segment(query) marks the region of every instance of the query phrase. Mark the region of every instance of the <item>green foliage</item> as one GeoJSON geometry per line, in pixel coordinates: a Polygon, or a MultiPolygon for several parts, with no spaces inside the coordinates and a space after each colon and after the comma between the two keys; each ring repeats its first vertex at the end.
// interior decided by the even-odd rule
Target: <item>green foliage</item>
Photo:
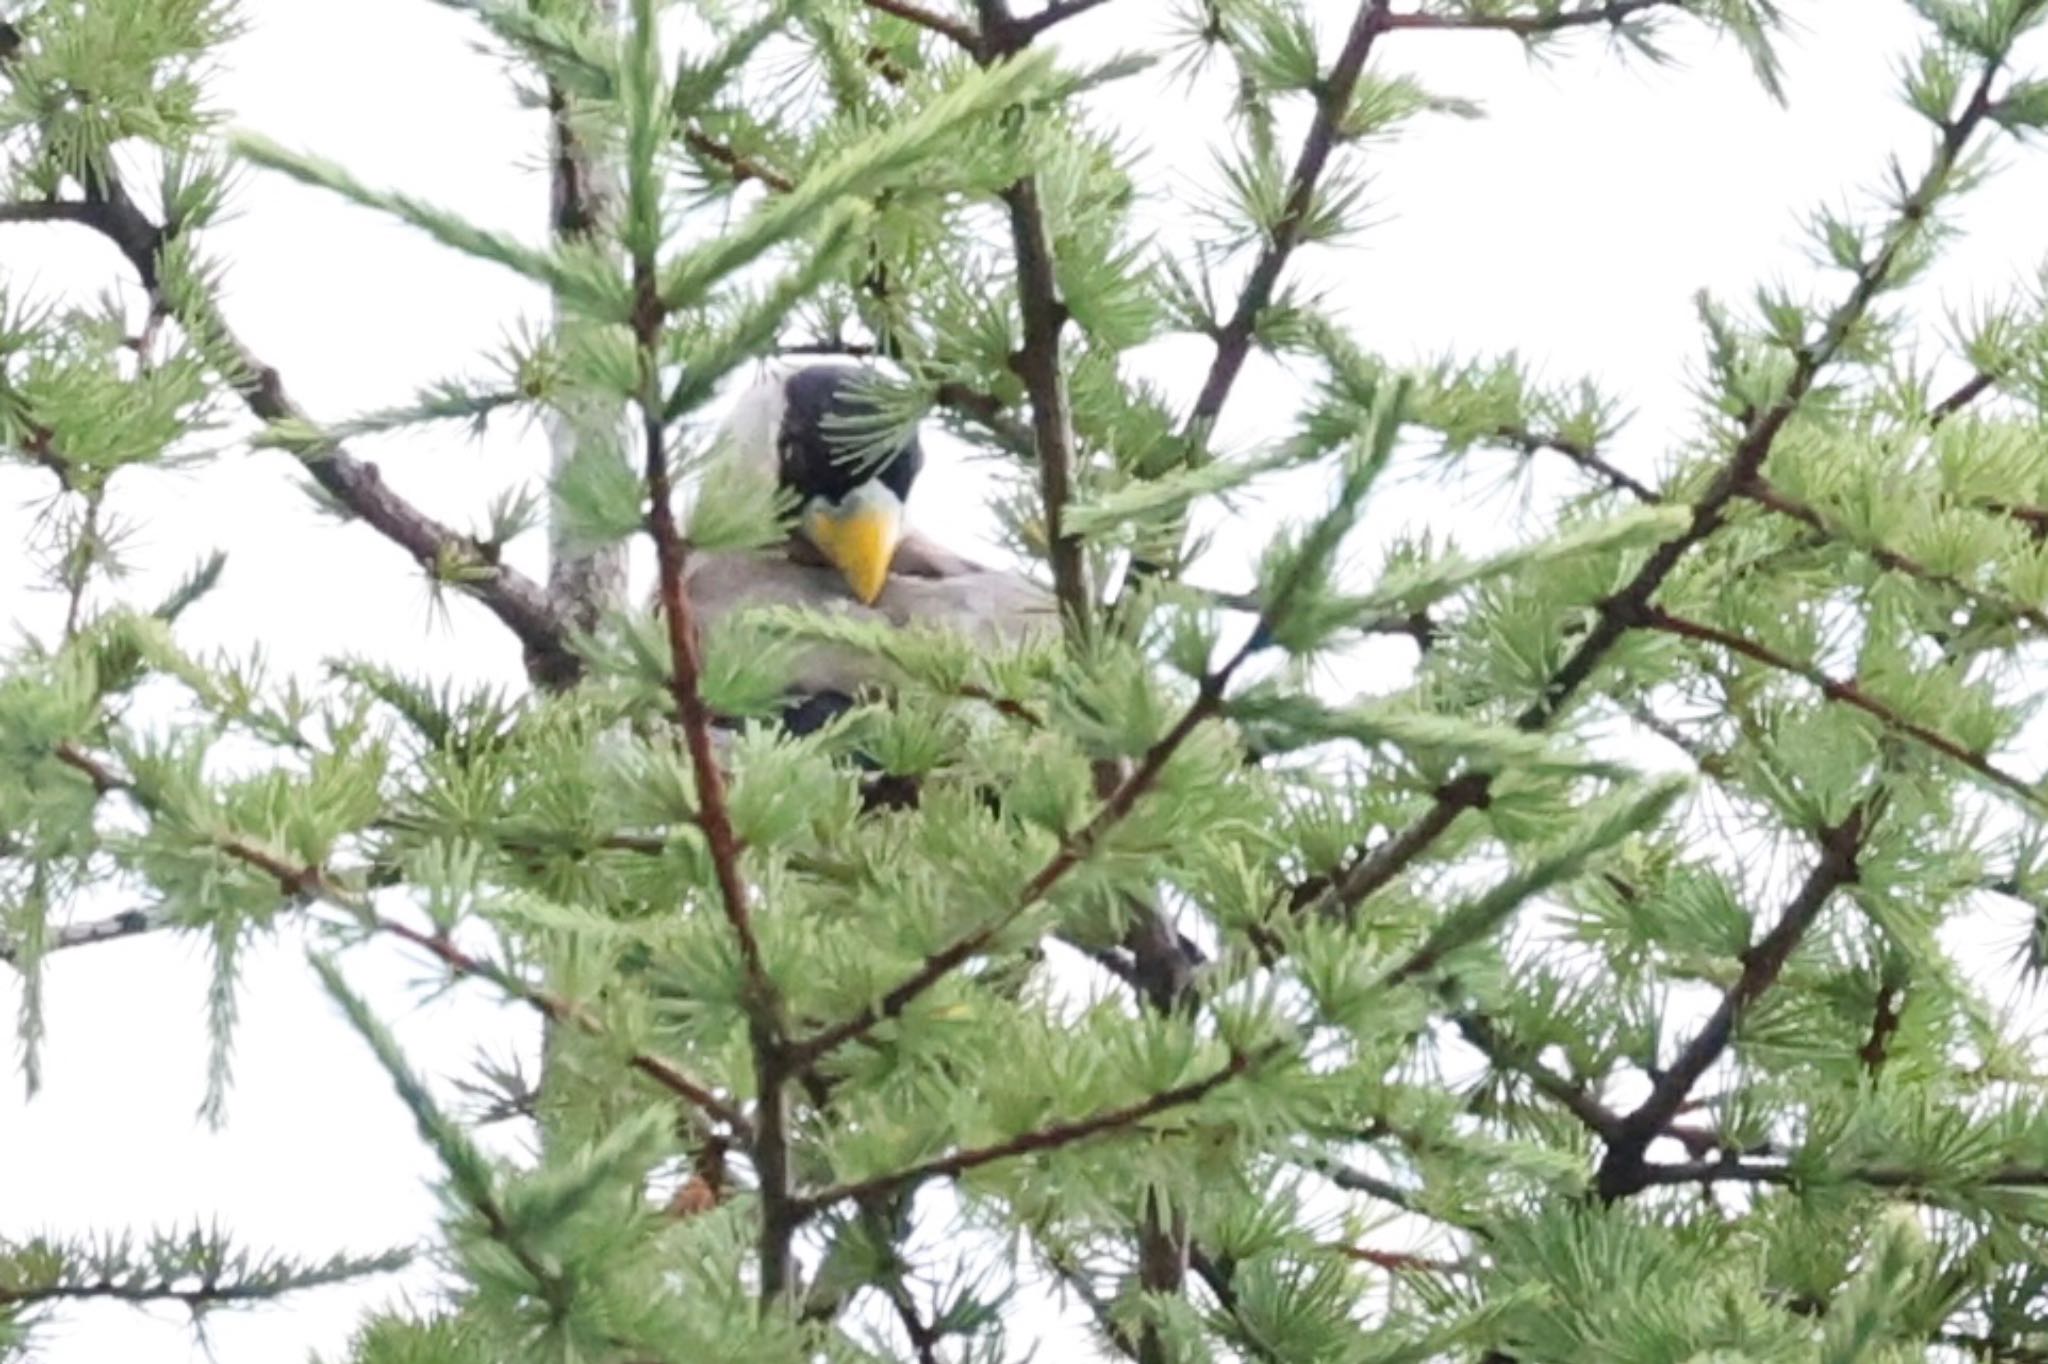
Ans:
{"type": "MultiPolygon", "coordinates": [[[[36,565],[69,609],[0,660],[0,957],[23,978],[16,1032],[28,1088],[40,1082],[49,956],[153,929],[191,935],[208,952],[206,1118],[232,1102],[241,970],[286,915],[323,927],[316,968],[441,1167],[436,1291],[368,1319],[334,1363],[1005,1360],[1036,1349],[1040,1285],[1057,1284],[1110,1355],[1166,1360],[2031,1358],[2048,1332],[2048,1114],[2031,1034],[1982,973],[1987,922],[2036,976],[2048,958],[2034,652],[2048,623],[2048,293],[1955,309],[1938,359],[1905,326],[1997,149],[2048,127],[2033,51],[2045,0],[1917,0],[1928,37],[1899,67],[1917,138],[1868,199],[1806,220],[1819,283],[1702,302],[1697,428],[1652,475],[1615,462],[1624,401],[1591,381],[1539,378],[1522,356],[1372,354],[1300,279],[1300,258],[1370,228],[1364,173],[1373,144],[1482,109],[1399,68],[1408,30],[1510,34],[1547,59],[1588,31],[1659,61],[1688,28],[1728,37],[1780,95],[1771,0],[1429,0],[1418,7],[1189,0],[1135,58],[1069,51],[1041,33],[1083,6],[713,3],[449,0],[618,184],[585,233],[529,242],[252,133],[223,138],[201,81],[239,21],[215,0],[32,1],[0,20],[0,231],[46,221],[106,237],[147,286],[132,304],[47,302],[30,271],[0,276],[0,456],[36,485],[36,565]],[[468,537],[406,504],[344,445],[414,426],[540,416],[574,436],[544,498],[558,545],[603,550],[678,523],[667,558],[777,549],[791,506],[712,432],[737,373],[785,347],[872,354],[872,414],[833,433],[856,461],[937,419],[984,456],[1026,569],[1072,550],[1109,593],[1035,605],[1047,628],[992,644],[971,619],[894,621],[785,605],[720,617],[690,651],[644,606],[551,598],[499,555],[543,510],[515,478],[481,492],[468,537]],[[325,497],[513,626],[533,663],[534,689],[466,688],[360,656],[279,678],[258,655],[199,657],[187,617],[224,573],[215,552],[164,597],[130,602],[108,487],[203,459],[222,433],[300,456],[325,497]],[[209,243],[234,201],[227,157],[322,189],[546,287],[558,311],[395,407],[334,421],[301,412],[231,329],[209,243]],[[544,1061],[481,1064],[460,1106],[410,1064],[346,962],[380,939],[417,955],[426,977],[524,1005],[544,1061]],[[1161,56],[1231,108],[1202,186],[1133,147],[1095,96],[1161,56]],[[1486,548],[1393,524],[1391,487],[1549,467],[1511,544],[1486,548]],[[1238,591],[1217,591],[1199,526],[1275,490],[1293,498],[1238,591]],[[860,677],[849,705],[801,735],[780,721],[820,658],[860,677]],[[1307,396],[1257,396],[1276,359],[1307,396]],[[590,419],[630,400],[631,432],[590,419]]],[[[62,1300],[255,1302],[397,1268],[400,1256],[288,1262],[199,1234],[0,1244],[0,1355],[28,1352],[62,1300]]]]}

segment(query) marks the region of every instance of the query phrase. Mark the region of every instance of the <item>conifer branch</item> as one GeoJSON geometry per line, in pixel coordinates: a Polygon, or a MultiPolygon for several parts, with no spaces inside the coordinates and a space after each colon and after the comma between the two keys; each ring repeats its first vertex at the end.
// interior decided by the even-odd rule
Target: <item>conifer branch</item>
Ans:
{"type": "Polygon", "coordinates": [[[1646,504],[1660,504],[1663,499],[1655,490],[1601,456],[1592,445],[1555,432],[1541,432],[1517,426],[1497,428],[1493,438],[1528,456],[1547,451],[1558,454],[1615,490],[1646,504]]]}
{"type": "MultiPolygon", "coordinates": [[[[1078,463],[1061,339],[1070,314],[1059,292],[1052,239],[1034,177],[1027,175],[1001,191],[1010,221],[1023,339],[1022,347],[1008,359],[1011,370],[1023,381],[1031,403],[1032,449],[1038,469],[1046,546],[1057,600],[1070,630],[1084,640],[1092,627],[1095,603],[1087,578],[1087,564],[1082,542],[1065,530],[1065,510],[1072,497],[1078,463]]],[[[1030,32],[1014,18],[1007,0],[976,0],[982,30],[972,50],[983,66],[1012,55],[1030,41],[1030,32]]]]}
{"type": "Polygon", "coordinates": [[[1999,377],[1987,371],[1980,370],[1933,406],[1929,414],[1931,424],[1937,425],[1963,411],[1980,397],[1994,388],[1999,377]]]}
{"type": "MultiPolygon", "coordinates": [[[[724,912],[738,949],[756,1087],[756,1124],[750,1145],[760,1210],[759,1291],[764,1304],[780,1300],[793,1275],[791,1246],[802,1214],[791,1199],[786,1084],[792,1070],[779,993],[765,965],[740,864],[740,849],[712,736],[712,718],[703,698],[701,640],[684,574],[687,548],[675,517],[667,435],[666,402],[659,386],[666,314],[654,244],[650,238],[632,261],[635,296],[632,325],[639,356],[644,473],[649,505],[647,525],[655,547],[659,595],[669,647],[672,691],[690,760],[698,810],[724,912]]],[[[654,194],[643,178],[652,174],[652,165],[629,165],[628,201],[654,194]]],[[[633,17],[638,42],[653,46],[653,10],[642,4],[633,17]]]]}
{"type": "Polygon", "coordinates": [[[1287,1364],[1286,1357],[1268,1343],[1258,1325],[1245,1317],[1235,1279],[1235,1264],[1227,1258],[1219,1259],[1194,1246],[1189,1253],[1190,1266],[1216,1300],[1218,1306],[1237,1326],[1247,1358],[1262,1364],[1287,1364]]]}
{"type": "Polygon", "coordinates": [[[1452,1020],[1462,1037],[1499,1069],[1527,1077],[1535,1088],[1581,1121],[1592,1133],[1611,1140],[1623,1123],[1620,1116],[1574,1082],[1552,1070],[1538,1058],[1525,1054],[1503,1035],[1490,1019],[1474,1009],[1457,1013],[1452,1020]]]}
{"type": "MultiPolygon", "coordinates": [[[[1087,578],[1087,562],[1081,539],[1065,530],[1065,510],[1072,497],[1077,460],[1061,343],[1068,310],[1058,295],[1052,243],[1034,178],[1026,176],[1001,194],[1009,212],[1018,274],[1018,288],[1023,327],[1023,347],[1009,359],[1030,396],[1034,449],[1038,468],[1045,538],[1056,598],[1072,630],[1087,638],[1096,605],[1087,578]]],[[[985,16],[1009,25],[1006,0],[981,0],[985,16]]]]}
{"type": "MultiPolygon", "coordinates": [[[[212,841],[220,852],[268,876],[292,899],[322,899],[348,913],[367,928],[414,944],[441,961],[454,975],[484,979],[557,1022],[572,1024],[592,1036],[605,1037],[609,1031],[597,1017],[579,1004],[527,983],[466,952],[441,935],[424,933],[376,912],[332,873],[318,864],[296,864],[246,838],[226,834],[212,841]]],[[[651,1053],[635,1052],[628,1057],[628,1065],[744,1136],[752,1131],[745,1115],[667,1059],[651,1053]]],[[[99,794],[120,791],[131,795],[146,812],[155,813],[152,803],[134,783],[106,763],[67,741],[55,747],[56,758],[85,775],[99,794]]],[[[124,922],[146,911],[133,911],[105,922],[122,930],[102,933],[84,941],[100,941],[161,926],[168,921],[157,917],[123,928],[124,922]]]]}
{"type": "Polygon", "coordinates": [[[915,1000],[984,949],[1010,925],[1049,894],[1127,816],[1157,780],[1170,760],[1193,732],[1220,711],[1228,681],[1253,651],[1250,641],[1223,666],[1203,679],[1196,698],[1172,728],[1150,747],[1133,770],[1101,804],[1086,824],[1066,839],[1043,867],[1027,882],[1016,901],[1002,913],[927,956],[923,965],[874,1003],[848,1019],[790,1043],[791,1061],[802,1069],[847,1042],[861,1038],[884,1021],[898,1017],[915,1000]]]}
{"type": "Polygon", "coordinates": [[[1216,351],[1182,431],[1189,444],[1206,442],[1253,348],[1260,314],[1270,305],[1285,267],[1298,244],[1326,168],[1341,139],[1341,129],[1376,38],[1392,25],[1391,0],[1364,0],[1357,9],[1345,41],[1329,73],[1317,86],[1316,111],[1292,171],[1284,211],[1267,233],[1266,244],[1251,267],[1232,312],[1215,334],[1216,351]]]}
{"type": "Polygon", "coordinates": [[[1801,522],[1827,538],[1860,549],[1885,568],[1956,593],[1968,599],[1983,602],[2048,634],[2048,613],[1998,593],[1990,593],[1957,579],[1954,575],[1937,571],[1902,553],[1881,544],[1856,539],[1830,521],[1821,511],[1788,495],[1760,476],[1741,492],[1744,497],[1780,515],[1801,522]]]}
{"type": "Polygon", "coordinates": [[[1258,1055],[1234,1050],[1226,1063],[1207,1076],[1086,1118],[1035,1129],[988,1146],[959,1151],[888,1174],[840,1184],[801,1197],[797,1202],[805,1217],[835,1203],[883,1195],[901,1187],[933,1177],[953,1177],[988,1164],[1015,1157],[1053,1151],[1096,1136],[1130,1128],[1159,1113],[1193,1104],[1279,1050],[1270,1045],[1258,1055]]]}
{"type": "Polygon", "coordinates": [[[1135,1361],[1140,1359],[1138,1344],[1116,1318],[1112,1307],[1088,1280],[1085,1269],[1072,1263],[1064,1257],[1047,1254],[1047,1263],[1060,1282],[1074,1293],[1087,1308],[1099,1332],[1123,1357],[1135,1361]]]}
{"type": "Polygon", "coordinates": [[[1640,1187],[1648,1187],[1725,1182],[1797,1187],[1827,1183],[1859,1184],[1880,1190],[1935,1191],[1947,1188],[1972,1189],[2048,1189],[2048,1167],[2004,1165],[1980,1175],[1958,1178],[1927,1171],[1894,1166],[1851,1167],[1837,1170],[1809,1171],[1782,1164],[1735,1159],[1649,1164],[1642,1168],[1640,1187]]]}
{"type": "Polygon", "coordinates": [[[1429,808],[1416,821],[1344,870],[1321,895],[1310,902],[1314,914],[1340,914],[1348,920],[1362,903],[1402,873],[1467,810],[1484,809],[1490,797],[1491,778],[1471,772],[1438,789],[1429,808]]]}
{"type": "MultiPolygon", "coordinates": [[[[2001,63],[1988,60],[1964,108],[1947,125],[1927,168],[1904,199],[1880,249],[1860,268],[1846,298],[1830,313],[1817,339],[1798,347],[1779,398],[1751,420],[1727,461],[1692,507],[1692,525],[1655,549],[1626,586],[1599,602],[1594,622],[1542,691],[1516,718],[1517,727],[1531,732],[1549,728],[1628,631],[1651,623],[1653,597],[1687,554],[1723,526],[1731,503],[1756,482],[1777,438],[1888,282],[1914,235],[1921,230],[1969,141],[1984,123],[1991,106],[1990,92],[2001,63]]],[[[1490,796],[1492,775],[1474,772],[1440,788],[1431,806],[1414,825],[1357,865],[1331,893],[1329,899],[1346,913],[1405,870],[1467,809],[1482,808],[1490,796]]]]}
{"type": "MultiPolygon", "coordinates": [[[[171,926],[173,921],[159,905],[130,909],[119,913],[45,930],[45,940],[35,948],[37,954],[97,944],[150,933],[171,926]]],[[[25,945],[17,939],[0,938],[0,962],[11,965],[20,960],[25,945]]]]}
{"type": "Polygon", "coordinates": [[[1845,704],[1872,716],[1885,726],[1966,767],[1983,778],[2016,794],[2029,805],[2038,808],[2043,802],[2037,785],[2001,768],[1984,755],[1964,747],[1927,726],[1911,720],[1854,683],[1835,680],[1821,670],[1733,632],[1653,607],[1646,612],[1645,624],[1658,631],[1716,646],[1765,666],[1806,681],[1831,700],[1845,704]]]}
{"type": "MultiPolygon", "coordinates": [[[[567,685],[580,676],[582,664],[569,650],[563,626],[544,588],[508,566],[491,561],[477,541],[420,511],[385,485],[377,465],[357,459],[339,441],[322,440],[301,454],[308,473],[329,495],[439,578],[450,565],[460,565],[455,584],[482,603],[522,642],[532,674],[549,686],[567,685]]],[[[118,183],[111,181],[86,199],[0,206],[0,221],[65,221],[85,226],[112,243],[135,272],[155,307],[169,308],[161,293],[160,254],[168,244],[167,231],[149,219],[118,183]]],[[[224,358],[227,381],[251,413],[269,423],[318,429],[286,393],[281,375],[249,350],[204,296],[184,313],[171,311],[188,329],[199,333],[206,348],[224,358]]]]}
{"type": "Polygon", "coordinates": [[[107,1301],[139,1306],[174,1302],[196,1315],[213,1308],[270,1303],[293,1293],[349,1283],[371,1276],[397,1272],[413,1259],[410,1250],[395,1250],[376,1255],[335,1255],[322,1262],[302,1263],[235,1250],[219,1233],[195,1230],[184,1234],[155,1233],[139,1251],[120,1240],[74,1247],[39,1237],[26,1243],[0,1240],[0,1259],[8,1266],[0,1287],[0,1314],[14,1315],[44,1304],[66,1301],[107,1301]]]}
{"type": "Polygon", "coordinates": [[[1614,1128],[1595,1178],[1600,1198],[1610,1201],[1629,1196],[1644,1187],[1645,1155],[1650,1144],[1669,1126],[1697,1082],[1727,1049],[1744,1014],[1776,981],[1796,947],[1837,891],[1857,881],[1858,860],[1882,801],[1881,793],[1865,798],[1842,821],[1818,833],[1820,856],[1771,929],[1741,954],[1741,973],[1725,993],[1711,1017],[1658,1077],[1649,1095],[1614,1128]]]}
{"type": "Polygon", "coordinates": [[[1386,26],[1392,29],[1450,31],[1496,31],[1524,38],[1540,37],[1572,28],[1605,24],[1618,28],[1634,16],[1660,8],[1690,9],[1689,0],[1609,0],[1594,6],[1541,14],[1521,15],[1505,14],[1412,12],[1390,15],[1386,26]]]}
{"type": "Polygon", "coordinates": [[[1888,981],[1881,986],[1873,1006],[1871,1025],[1867,1037],[1857,1053],[1867,1072],[1874,1076],[1881,1073],[1889,1057],[1891,1045],[1903,1020],[1903,988],[1888,981]]]}
{"type": "MultiPolygon", "coordinates": [[[[572,1024],[593,1037],[605,1037],[610,1031],[585,1007],[550,992],[521,982],[498,968],[459,949],[443,935],[424,933],[384,916],[377,916],[372,925],[375,929],[418,946],[444,963],[454,975],[482,978],[505,990],[556,1022],[572,1024]]],[[[634,1051],[627,1056],[628,1066],[716,1119],[744,1140],[751,1137],[753,1128],[744,1113],[668,1059],[652,1052],[634,1051]]]]}
{"type": "Polygon", "coordinates": [[[1022,41],[1028,42],[1044,32],[1103,4],[1107,0],[1053,0],[1039,12],[1013,21],[1013,29],[1022,41]]]}
{"type": "Polygon", "coordinates": [[[863,0],[868,8],[897,18],[945,38],[969,53],[979,52],[981,45],[981,35],[970,25],[906,0],[863,0]]]}
{"type": "Polygon", "coordinates": [[[728,172],[736,184],[754,180],[775,191],[788,192],[796,188],[796,182],[785,174],[741,153],[730,144],[713,138],[698,128],[684,130],[683,137],[685,145],[705,159],[728,172]]]}
{"type": "MultiPolygon", "coordinates": [[[[683,584],[686,550],[674,512],[665,423],[659,394],[643,400],[644,477],[649,490],[648,524],[656,552],[659,596],[671,655],[671,688],[690,758],[703,829],[725,915],[738,944],[753,1009],[772,1008],[773,994],[752,923],[748,894],[739,867],[739,841],[732,824],[723,775],[712,741],[712,717],[702,698],[701,642],[689,595],[683,584]]],[[[651,269],[639,273],[641,300],[636,310],[636,329],[650,385],[656,375],[662,326],[661,310],[651,269]]]]}

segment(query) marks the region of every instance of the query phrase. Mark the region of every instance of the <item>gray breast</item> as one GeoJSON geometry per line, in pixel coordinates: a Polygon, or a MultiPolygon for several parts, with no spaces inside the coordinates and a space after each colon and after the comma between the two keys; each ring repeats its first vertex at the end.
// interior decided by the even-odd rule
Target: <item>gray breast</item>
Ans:
{"type": "MultiPolygon", "coordinates": [[[[900,628],[931,627],[995,648],[1056,639],[1060,626],[1051,593],[1020,574],[971,563],[925,542],[906,544],[884,589],[872,606],[863,606],[849,595],[844,578],[833,568],[794,560],[781,549],[692,555],[685,579],[700,626],[713,641],[719,624],[754,608],[785,607],[843,614],[847,618],[900,628]]],[[[887,666],[870,654],[822,642],[803,646],[794,663],[791,682],[797,692],[837,691],[852,694],[869,685],[888,685],[887,666]]]]}

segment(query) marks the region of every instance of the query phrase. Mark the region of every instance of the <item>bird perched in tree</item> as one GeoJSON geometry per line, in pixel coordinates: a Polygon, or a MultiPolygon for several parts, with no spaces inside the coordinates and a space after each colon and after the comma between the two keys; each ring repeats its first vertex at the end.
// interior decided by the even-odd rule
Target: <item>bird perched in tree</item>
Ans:
{"type": "MultiPolygon", "coordinates": [[[[977,564],[939,545],[907,524],[908,507],[925,456],[915,428],[880,452],[857,450],[863,420],[871,427],[876,413],[857,366],[812,364],[766,378],[740,395],[727,426],[731,457],[744,469],[773,478],[797,505],[790,537],[783,545],[764,550],[693,554],[685,582],[699,621],[707,630],[731,614],[752,607],[781,606],[827,610],[898,627],[934,626],[998,647],[1058,630],[1057,606],[1048,592],[1021,574],[977,564]]],[[[846,705],[862,688],[885,680],[875,657],[821,644],[807,649],[793,662],[791,718],[797,728],[809,728],[846,705]]]]}

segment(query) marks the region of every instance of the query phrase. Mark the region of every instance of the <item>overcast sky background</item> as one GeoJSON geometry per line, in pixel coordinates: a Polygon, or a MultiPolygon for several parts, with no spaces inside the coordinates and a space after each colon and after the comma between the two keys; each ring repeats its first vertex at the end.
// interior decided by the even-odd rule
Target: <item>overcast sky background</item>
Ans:
{"type": "MultiPolygon", "coordinates": [[[[1639,413],[1618,447],[1620,463],[1645,474],[1684,436],[1699,345],[1692,295],[1703,287],[1739,305],[1756,282],[1811,276],[1798,221],[1818,202],[1860,202],[1893,150],[1917,173],[1928,138],[1893,97],[1895,65],[1916,36],[1905,5],[1874,0],[1794,0],[1800,30],[1785,42],[1790,109],[1768,102],[1737,52],[1682,24],[1668,30],[1677,69],[1618,63],[1600,37],[1574,39],[1537,67],[1506,37],[1400,33],[1382,42],[1375,62],[1488,106],[1485,121],[1427,120],[1371,154],[1378,226],[1350,249],[1304,255],[1300,265],[1340,302],[1366,344],[1398,356],[1519,350],[1553,379],[1592,375],[1639,413]]],[[[423,1238],[434,1222],[430,1161],[388,1085],[304,966],[302,939],[291,933],[247,957],[228,1126],[213,1134],[194,1117],[203,1089],[205,956],[200,944],[157,937],[65,953],[47,963],[45,1090],[25,1105],[18,1082],[0,1087],[0,1236],[219,1220],[251,1247],[366,1251],[423,1238]]],[[[231,49],[216,92],[239,123],[494,226],[537,235],[544,229],[543,129],[460,18],[422,0],[247,0],[251,31],[231,49]]],[[[314,416],[330,419],[405,400],[421,382],[467,370],[520,319],[544,317],[547,301],[522,281],[325,196],[255,173],[210,248],[230,263],[228,317],[314,416]]],[[[141,520],[134,596],[149,601],[214,544],[231,549],[224,586],[186,619],[188,643],[240,646],[259,636],[277,666],[315,676],[320,659],[357,651],[442,676],[520,682],[516,647],[481,610],[458,602],[448,626],[431,621],[425,588],[405,557],[362,528],[338,528],[311,515],[286,458],[233,451],[200,471],[122,475],[115,506],[141,520]]],[[[2008,173],[1968,202],[1968,233],[1919,297],[1925,359],[1939,352],[1940,307],[1998,298],[2031,281],[2043,251],[2048,165],[2007,147],[2008,173]]],[[[481,1045],[501,1056],[531,1038],[531,1019],[472,989],[424,1006],[410,986],[433,974],[396,951],[351,953],[349,974],[382,1004],[421,1071],[458,1075],[481,1045]]],[[[537,475],[546,460],[540,433],[503,425],[477,444],[450,430],[358,443],[403,493],[456,524],[479,515],[489,492],[537,475]]],[[[395,1291],[388,1283],[299,1297],[282,1308],[213,1318],[208,1341],[218,1364],[254,1364],[338,1352],[363,1308],[395,1291]]],[[[1134,137],[1159,150],[1157,222],[1170,231],[1208,172],[1200,149],[1223,125],[1162,79],[1111,97],[1134,137]]],[[[70,1308],[42,1339],[57,1364],[204,1359],[178,1313],[70,1308]]],[[[0,277],[10,289],[84,298],[127,277],[110,247],[64,228],[0,228],[0,277]]],[[[1377,504],[1378,532],[1431,520],[1481,549],[1527,529],[1514,494],[1477,501],[1417,485],[1377,504]]],[[[911,512],[961,548],[975,548],[987,476],[943,442],[911,512]]],[[[1242,380],[1223,434],[1239,442],[1271,434],[1294,388],[1261,361],[1242,380]]],[[[1140,41],[1163,5],[1122,0],[1065,31],[1092,52],[1140,41]]],[[[19,561],[0,568],[0,619],[45,631],[62,611],[19,561]]],[[[0,538],[24,543],[27,498],[48,493],[46,474],[0,470],[0,538]]],[[[1222,543],[1207,580],[1233,587],[1275,509],[1271,500],[1222,543]]],[[[1198,384],[1207,343],[1161,346],[1147,364],[1184,396],[1198,384]]],[[[18,1007],[13,976],[0,979],[0,1012],[18,1007]]],[[[540,536],[513,553],[537,573],[540,536]]],[[[1382,678],[1337,678],[1347,690],[1378,689],[1382,678]]],[[[1318,0],[1335,25],[1350,7],[1318,0]]],[[[82,918],[125,906],[80,904],[82,918]]]]}

